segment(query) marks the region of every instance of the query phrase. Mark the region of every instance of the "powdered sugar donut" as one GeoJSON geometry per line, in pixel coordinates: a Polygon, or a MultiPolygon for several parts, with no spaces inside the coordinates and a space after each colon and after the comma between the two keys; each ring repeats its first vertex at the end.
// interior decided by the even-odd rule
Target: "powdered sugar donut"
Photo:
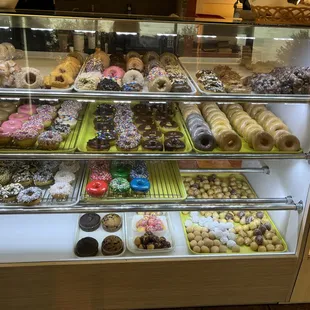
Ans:
{"type": "Polygon", "coordinates": [[[55,175],[54,180],[55,178],[55,182],[64,182],[72,184],[73,183],[75,179],[75,175],[74,173],[67,170],[59,170],[55,175]]]}
{"type": "Polygon", "coordinates": [[[43,78],[39,70],[29,67],[23,67],[21,71],[16,74],[16,87],[19,88],[27,88],[34,89],[41,88],[43,85],[43,78]]]}
{"type": "Polygon", "coordinates": [[[49,188],[50,195],[55,199],[67,199],[69,195],[73,192],[73,188],[69,183],[65,182],[57,182],[49,188]]]}
{"type": "Polygon", "coordinates": [[[121,68],[116,66],[112,66],[104,70],[103,75],[106,77],[114,78],[119,79],[123,78],[125,71],[121,68]]]}

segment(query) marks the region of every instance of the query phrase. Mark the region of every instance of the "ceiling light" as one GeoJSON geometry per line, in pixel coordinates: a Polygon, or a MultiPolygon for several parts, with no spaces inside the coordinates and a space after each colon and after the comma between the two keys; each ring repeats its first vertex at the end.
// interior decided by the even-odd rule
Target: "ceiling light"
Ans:
{"type": "Polygon", "coordinates": [[[9,29],[9,27],[7,26],[0,26],[0,29],[9,29]]]}
{"type": "Polygon", "coordinates": [[[234,37],[237,39],[241,39],[248,40],[249,39],[250,40],[254,40],[257,38],[253,37],[239,36],[234,37]]]}
{"type": "Polygon", "coordinates": [[[291,38],[274,38],[274,40],[281,41],[292,41],[295,39],[291,38]]]}
{"type": "Polygon", "coordinates": [[[96,31],[84,30],[74,30],[74,32],[81,33],[96,33],[96,31]]]}
{"type": "Polygon", "coordinates": [[[174,37],[178,35],[176,34],[169,34],[157,33],[157,36],[167,36],[168,37],[169,36],[174,37]]]}
{"type": "Polygon", "coordinates": [[[217,38],[217,36],[215,35],[197,35],[198,38],[217,38]]]}
{"type": "Polygon", "coordinates": [[[117,35],[136,35],[139,33],[135,32],[116,32],[117,35]]]}
{"type": "Polygon", "coordinates": [[[47,31],[51,32],[55,29],[45,28],[31,28],[31,30],[36,31],[47,31]]]}

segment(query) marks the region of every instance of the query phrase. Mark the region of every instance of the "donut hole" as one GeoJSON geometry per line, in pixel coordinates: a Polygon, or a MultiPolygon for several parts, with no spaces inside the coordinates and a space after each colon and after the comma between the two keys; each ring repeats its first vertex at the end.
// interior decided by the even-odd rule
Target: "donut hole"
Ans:
{"type": "Polygon", "coordinates": [[[26,83],[30,85],[34,84],[36,81],[36,75],[34,73],[30,72],[26,74],[25,79],[26,83]]]}
{"type": "Polygon", "coordinates": [[[164,81],[159,81],[157,84],[158,89],[165,89],[166,85],[166,82],[164,81]]]}
{"type": "Polygon", "coordinates": [[[205,147],[209,146],[211,142],[210,139],[206,138],[208,137],[203,137],[200,141],[201,145],[205,147]]]}

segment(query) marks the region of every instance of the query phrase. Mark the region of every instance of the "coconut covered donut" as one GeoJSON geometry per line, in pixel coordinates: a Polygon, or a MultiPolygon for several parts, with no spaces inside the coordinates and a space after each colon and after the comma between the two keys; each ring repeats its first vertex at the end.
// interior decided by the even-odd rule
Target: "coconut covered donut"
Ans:
{"type": "Polygon", "coordinates": [[[137,70],[141,72],[143,72],[144,66],[144,65],[141,59],[136,57],[131,57],[127,62],[126,66],[126,70],[128,71],[133,69],[137,70]]]}
{"type": "Polygon", "coordinates": [[[39,70],[29,67],[23,67],[21,71],[16,74],[16,87],[19,88],[24,88],[37,89],[42,87],[43,85],[43,78],[39,70]]]}

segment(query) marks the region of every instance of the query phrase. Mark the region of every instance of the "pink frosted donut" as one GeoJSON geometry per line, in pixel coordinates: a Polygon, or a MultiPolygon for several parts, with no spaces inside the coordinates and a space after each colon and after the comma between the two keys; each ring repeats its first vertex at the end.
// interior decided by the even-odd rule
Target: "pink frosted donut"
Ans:
{"type": "Polygon", "coordinates": [[[112,66],[104,70],[103,74],[106,78],[107,77],[113,78],[120,79],[124,76],[125,72],[123,69],[117,66],[112,66]]]}
{"type": "Polygon", "coordinates": [[[14,113],[9,116],[9,120],[19,120],[23,122],[26,122],[29,118],[29,114],[19,113],[14,113]]]}
{"type": "Polygon", "coordinates": [[[2,123],[1,128],[2,128],[4,132],[8,132],[12,133],[20,129],[21,129],[23,122],[19,120],[10,120],[2,123]]]}
{"type": "Polygon", "coordinates": [[[32,104],[25,104],[18,107],[18,112],[21,113],[32,115],[36,113],[36,105],[32,104]]]}

